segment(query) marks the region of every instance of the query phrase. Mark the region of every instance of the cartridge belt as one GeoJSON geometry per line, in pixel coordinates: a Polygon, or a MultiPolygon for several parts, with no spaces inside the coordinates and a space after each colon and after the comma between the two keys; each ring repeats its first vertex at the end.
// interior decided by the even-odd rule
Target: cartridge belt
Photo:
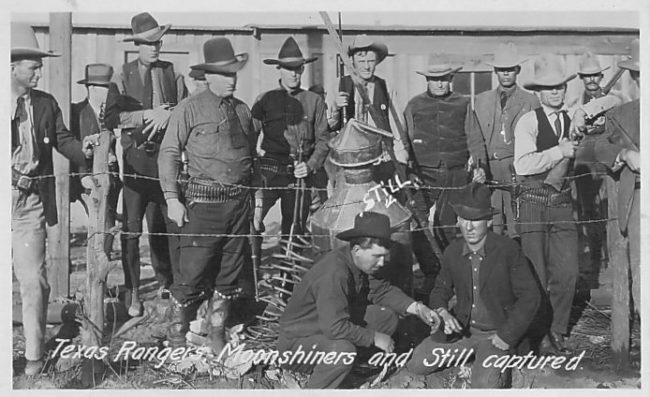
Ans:
{"type": "Polygon", "coordinates": [[[551,207],[564,207],[572,205],[571,189],[568,188],[558,192],[553,187],[544,185],[533,187],[528,187],[522,186],[520,191],[517,195],[517,200],[542,206],[551,207]]]}
{"type": "Polygon", "coordinates": [[[270,173],[278,175],[293,175],[294,168],[293,164],[284,164],[277,160],[269,157],[261,157],[259,162],[261,171],[266,173],[270,173]]]}
{"type": "Polygon", "coordinates": [[[221,203],[245,198],[249,189],[242,186],[237,186],[225,185],[214,181],[196,178],[190,178],[185,189],[185,196],[188,201],[199,203],[221,203]]]}

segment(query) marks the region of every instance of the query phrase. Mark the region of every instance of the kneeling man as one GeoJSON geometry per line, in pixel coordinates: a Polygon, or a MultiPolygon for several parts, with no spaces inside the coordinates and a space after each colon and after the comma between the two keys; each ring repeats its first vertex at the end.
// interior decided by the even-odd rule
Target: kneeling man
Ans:
{"type": "Polygon", "coordinates": [[[452,242],[443,255],[441,272],[430,295],[430,305],[441,317],[444,322],[444,334],[439,331],[423,341],[416,349],[406,368],[417,374],[429,374],[448,365],[450,360],[440,359],[447,350],[458,357],[463,351],[467,354],[474,353],[475,357],[471,380],[472,388],[494,388],[503,387],[506,379],[499,368],[489,367],[482,365],[485,359],[493,355],[498,357],[514,352],[514,348],[526,332],[534,317],[541,300],[541,295],[530,267],[519,246],[514,240],[489,231],[495,211],[491,206],[490,191],[485,185],[472,183],[458,193],[452,202],[463,237],[452,242]],[[450,314],[448,306],[450,300],[455,293],[458,301],[450,314]]]}
{"type": "Polygon", "coordinates": [[[306,388],[337,388],[351,371],[357,347],[376,347],[387,353],[393,352],[394,342],[391,336],[397,329],[399,315],[414,314],[427,324],[433,324],[437,319],[435,312],[420,302],[416,302],[396,287],[383,280],[372,276],[388,261],[389,249],[392,243],[389,219],[386,215],[372,212],[364,212],[356,216],[353,229],[339,233],[336,237],[350,243],[326,254],[307,272],[290,299],[280,321],[279,351],[299,351],[336,352],[338,360],[316,363],[306,388]]]}

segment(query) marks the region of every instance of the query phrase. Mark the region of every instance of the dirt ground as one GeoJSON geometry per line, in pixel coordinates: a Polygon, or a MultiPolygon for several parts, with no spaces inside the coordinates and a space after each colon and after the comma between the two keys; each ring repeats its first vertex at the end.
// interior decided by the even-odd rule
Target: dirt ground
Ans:
{"type": "MultiPolygon", "coordinates": [[[[241,376],[230,377],[196,365],[188,370],[166,365],[156,368],[155,363],[147,360],[109,361],[95,377],[89,375],[89,366],[79,359],[49,361],[41,375],[27,378],[24,374],[24,341],[21,323],[14,321],[13,332],[13,389],[74,389],[91,387],[101,389],[287,389],[300,388],[308,377],[303,373],[261,364],[253,366],[241,376]]],[[[640,357],[639,319],[635,319],[632,327],[631,368],[621,371],[615,370],[610,349],[610,331],[611,269],[604,266],[604,262],[594,263],[582,243],[581,273],[572,316],[572,332],[568,343],[576,355],[585,352],[576,370],[533,369],[515,370],[512,376],[512,388],[627,388],[638,389],[641,385],[639,369],[640,357]]],[[[357,365],[343,386],[347,388],[415,389],[434,388],[470,388],[468,368],[452,368],[426,377],[411,374],[404,368],[392,366],[386,374],[380,374],[381,368],[367,368],[357,365]]],[[[145,299],[146,319],[109,343],[111,353],[119,348],[125,341],[132,340],[145,346],[162,346],[168,317],[166,310],[168,301],[156,296],[157,286],[149,261],[148,247],[142,243],[142,292],[145,299]]],[[[71,291],[83,292],[85,283],[85,236],[75,234],[71,251],[72,258],[71,291]]],[[[107,329],[117,330],[129,318],[122,303],[115,299],[107,299],[107,329]]],[[[109,275],[107,285],[111,291],[123,291],[123,278],[120,262],[119,241],[116,241],[112,257],[113,269],[109,275]]],[[[240,303],[231,325],[253,322],[256,314],[264,307],[249,300],[240,303]]],[[[427,333],[415,323],[406,321],[403,327],[406,340],[402,341],[400,352],[405,352],[427,333]]],[[[50,324],[47,329],[48,337],[65,336],[68,331],[65,324],[50,324]]],[[[14,277],[13,288],[14,311],[20,300],[17,282],[14,277]]],[[[272,221],[266,227],[271,234],[279,225],[272,221]]],[[[422,282],[421,273],[415,270],[414,284],[422,282]]],[[[265,248],[272,247],[275,243],[266,241],[265,248]]],[[[271,219],[278,219],[275,213],[271,219]]]]}

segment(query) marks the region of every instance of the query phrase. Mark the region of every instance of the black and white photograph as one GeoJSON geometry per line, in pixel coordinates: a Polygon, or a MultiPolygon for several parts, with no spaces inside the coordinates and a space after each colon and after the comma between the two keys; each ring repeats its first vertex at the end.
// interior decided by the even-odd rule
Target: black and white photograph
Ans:
{"type": "Polygon", "coordinates": [[[15,1],[5,13],[5,51],[10,51],[10,100],[4,107],[11,120],[11,184],[11,219],[6,219],[6,280],[11,280],[11,330],[2,355],[11,366],[4,384],[9,391],[38,390],[250,390],[551,389],[563,394],[575,389],[623,389],[627,395],[642,395],[648,356],[641,345],[649,326],[641,322],[648,247],[647,210],[642,198],[641,153],[642,105],[641,63],[646,64],[648,8],[640,1],[549,2],[371,2],[261,3],[117,1],[110,10],[106,3],[69,0],[31,6],[15,1]]]}

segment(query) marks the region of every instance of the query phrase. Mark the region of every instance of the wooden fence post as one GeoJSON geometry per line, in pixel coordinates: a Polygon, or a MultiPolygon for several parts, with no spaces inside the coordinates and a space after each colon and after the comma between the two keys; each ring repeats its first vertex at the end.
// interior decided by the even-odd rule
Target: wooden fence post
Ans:
{"type": "MultiPolygon", "coordinates": [[[[611,345],[615,367],[618,371],[626,369],[629,365],[630,327],[630,308],[629,261],[627,250],[627,238],[622,235],[620,231],[618,221],[612,221],[607,224],[607,239],[609,254],[609,264],[612,268],[613,276],[612,282],[613,286],[612,296],[611,325],[611,345]]],[[[610,175],[605,178],[607,184],[608,210],[609,217],[618,213],[618,184],[610,175]]]]}

